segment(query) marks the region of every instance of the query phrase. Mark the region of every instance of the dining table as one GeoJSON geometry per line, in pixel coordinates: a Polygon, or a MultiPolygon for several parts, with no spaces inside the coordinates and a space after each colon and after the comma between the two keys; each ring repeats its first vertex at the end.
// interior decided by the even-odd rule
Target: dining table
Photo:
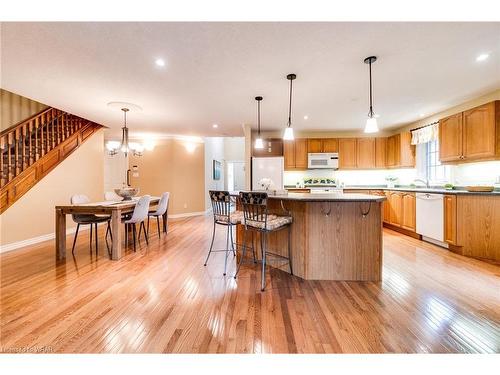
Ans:
{"type": "MultiPolygon", "coordinates": [[[[111,216],[111,230],[112,234],[111,259],[116,260],[120,259],[123,255],[122,240],[122,214],[132,213],[140,197],[135,197],[130,200],[110,201],[93,202],[82,204],[56,205],[55,210],[55,221],[56,229],[55,233],[56,249],[56,258],[62,261],[66,256],[66,215],[79,214],[89,214],[107,216],[111,216]]],[[[151,207],[157,206],[161,198],[152,196],[150,203],[151,207]]],[[[167,214],[166,212],[163,217],[164,229],[166,232],[167,214]]]]}

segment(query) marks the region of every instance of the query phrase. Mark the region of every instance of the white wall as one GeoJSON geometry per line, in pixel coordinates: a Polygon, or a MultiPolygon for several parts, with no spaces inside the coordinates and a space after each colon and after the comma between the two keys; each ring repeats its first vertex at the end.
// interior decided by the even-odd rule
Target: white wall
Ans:
{"type": "Polygon", "coordinates": [[[205,149],[205,209],[209,209],[211,206],[210,200],[208,194],[208,190],[223,190],[224,188],[225,169],[224,160],[224,137],[204,137],[205,149]],[[217,160],[223,162],[221,173],[221,180],[213,180],[213,160],[217,160]]]}
{"type": "Polygon", "coordinates": [[[245,137],[224,137],[224,159],[227,161],[245,161],[245,137]]]}

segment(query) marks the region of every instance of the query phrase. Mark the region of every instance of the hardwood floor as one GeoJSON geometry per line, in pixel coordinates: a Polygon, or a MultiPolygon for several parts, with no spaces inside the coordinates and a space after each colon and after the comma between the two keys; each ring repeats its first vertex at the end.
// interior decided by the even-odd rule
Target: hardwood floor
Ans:
{"type": "MultiPolygon", "coordinates": [[[[260,266],[244,265],[237,280],[232,279],[235,266],[231,255],[228,277],[222,277],[224,253],[215,253],[205,268],[203,264],[210,241],[211,221],[210,217],[196,217],[171,222],[168,236],[157,237],[153,224],[149,247],[142,240],[136,254],[129,248],[121,261],[110,261],[105,252],[102,228],[99,258],[89,254],[88,233],[83,232],[78,241],[75,259],[69,251],[67,261],[56,264],[53,241],[1,255],[1,317],[0,346],[2,351],[39,350],[62,352],[302,353],[441,352],[500,352],[500,267],[457,255],[435,246],[384,229],[383,282],[366,282],[306,281],[272,269],[266,292],[259,292],[260,266]]],[[[215,248],[223,248],[225,241],[222,229],[215,248]]]]}

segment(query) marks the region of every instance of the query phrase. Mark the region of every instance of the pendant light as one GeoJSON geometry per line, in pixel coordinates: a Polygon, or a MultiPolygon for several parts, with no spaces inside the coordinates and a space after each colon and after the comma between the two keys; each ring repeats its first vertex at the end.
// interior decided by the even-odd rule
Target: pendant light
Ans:
{"type": "Polygon", "coordinates": [[[364,59],[364,63],[369,65],[369,95],[370,105],[368,115],[364,132],[367,133],[375,133],[379,131],[376,118],[373,110],[372,89],[372,64],[377,60],[377,56],[371,56],[364,59]]]}
{"type": "Polygon", "coordinates": [[[124,115],[124,125],[122,128],[122,138],[120,148],[123,153],[124,153],[126,157],[130,149],[129,146],[129,141],[128,130],[126,121],[126,117],[127,113],[130,110],[127,108],[122,108],[121,110],[123,111],[124,115]]]}
{"type": "Polygon", "coordinates": [[[287,78],[290,82],[289,106],[289,113],[287,126],[284,133],[283,139],[286,140],[294,140],[294,134],[293,129],[291,125],[291,115],[292,95],[292,83],[296,78],[296,74],[289,74],[288,73],[287,78]]]}
{"type": "Polygon", "coordinates": [[[263,141],[261,137],[260,130],[260,103],[263,99],[263,97],[262,96],[261,96],[254,97],[258,104],[258,132],[257,137],[255,141],[255,149],[262,149],[264,148],[263,141]]]}

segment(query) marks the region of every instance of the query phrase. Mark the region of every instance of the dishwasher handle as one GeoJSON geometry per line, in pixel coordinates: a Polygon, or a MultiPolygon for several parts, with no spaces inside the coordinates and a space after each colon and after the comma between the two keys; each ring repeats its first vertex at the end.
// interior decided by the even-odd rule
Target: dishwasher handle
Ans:
{"type": "Polygon", "coordinates": [[[416,196],[417,199],[428,200],[443,200],[443,195],[441,194],[423,193],[417,193],[416,196]]]}

